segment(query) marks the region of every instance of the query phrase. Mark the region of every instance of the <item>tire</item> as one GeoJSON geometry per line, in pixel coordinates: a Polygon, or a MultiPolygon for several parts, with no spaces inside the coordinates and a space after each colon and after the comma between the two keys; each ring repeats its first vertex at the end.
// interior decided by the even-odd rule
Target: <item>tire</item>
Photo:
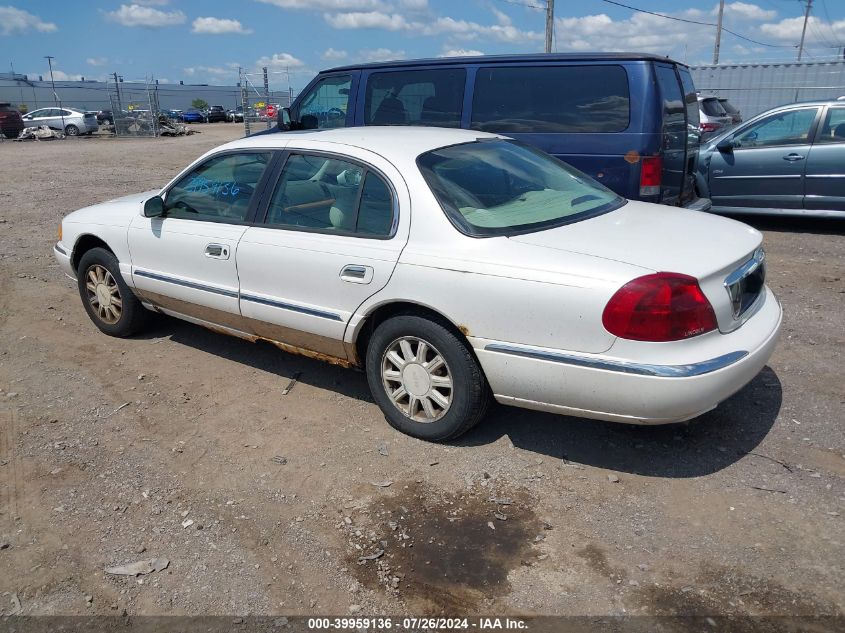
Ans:
{"type": "Polygon", "coordinates": [[[79,129],[76,125],[70,124],[66,126],[64,131],[67,136],[78,136],[79,134],[79,129]]]}
{"type": "Polygon", "coordinates": [[[108,335],[121,338],[130,336],[140,331],[147,326],[152,315],[141,303],[124,281],[120,273],[118,261],[112,253],[103,248],[97,247],[84,253],[78,265],[78,288],[84,307],[90,318],[101,331],[108,335]],[[103,299],[109,300],[107,305],[103,299]]]}
{"type": "Polygon", "coordinates": [[[464,340],[442,323],[412,315],[401,315],[389,319],[378,326],[367,345],[366,372],[371,393],[391,426],[405,434],[428,441],[446,441],[462,435],[478,423],[485,415],[490,403],[490,391],[482,370],[464,340]],[[396,357],[406,363],[400,371],[396,357]],[[424,343],[429,348],[421,353],[420,343],[424,343]],[[404,393],[394,401],[388,390],[394,395],[404,393]],[[417,393],[415,405],[411,393],[417,393]],[[442,365],[436,362],[438,356],[443,360],[442,365]],[[449,382],[450,387],[440,386],[449,382]],[[448,399],[448,406],[442,405],[448,399]]]}

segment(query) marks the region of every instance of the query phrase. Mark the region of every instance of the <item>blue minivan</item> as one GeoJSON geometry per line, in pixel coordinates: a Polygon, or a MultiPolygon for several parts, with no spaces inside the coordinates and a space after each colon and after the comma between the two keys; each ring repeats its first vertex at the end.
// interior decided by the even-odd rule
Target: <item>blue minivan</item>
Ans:
{"type": "Polygon", "coordinates": [[[699,112],[696,92],[687,66],[667,58],[646,54],[612,53],[583,53],[464,57],[396,61],[339,67],[320,72],[287,109],[280,109],[278,126],[268,132],[374,125],[407,125],[456,127],[500,133],[533,145],[578,168],[626,198],[706,210],[711,201],[697,196],[695,181],[699,141],[699,112]]]}

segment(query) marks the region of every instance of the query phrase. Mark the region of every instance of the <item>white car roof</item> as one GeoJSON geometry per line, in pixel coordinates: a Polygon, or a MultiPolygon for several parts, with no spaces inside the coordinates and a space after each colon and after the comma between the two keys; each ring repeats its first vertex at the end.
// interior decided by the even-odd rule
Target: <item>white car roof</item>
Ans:
{"type": "Polygon", "coordinates": [[[226,145],[226,149],[251,148],[283,148],[287,146],[296,147],[298,141],[330,143],[365,149],[381,155],[392,162],[396,159],[414,157],[431,150],[446,146],[469,142],[483,138],[505,138],[499,135],[465,129],[404,126],[369,126],[332,129],[284,132],[244,138],[226,145]]]}

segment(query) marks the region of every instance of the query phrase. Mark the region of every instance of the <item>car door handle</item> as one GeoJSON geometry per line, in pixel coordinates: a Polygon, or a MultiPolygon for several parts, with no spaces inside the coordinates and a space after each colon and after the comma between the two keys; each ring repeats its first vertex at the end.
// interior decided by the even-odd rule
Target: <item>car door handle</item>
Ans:
{"type": "Polygon", "coordinates": [[[792,162],[802,160],[806,157],[804,156],[793,152],[782,157],[784,158],[782,159],[792,162]]]}
{"type": "Polygon", "coordinates": [[[372,267],[363,265],[350,264],[343,267],[340,273],[340,278],[345,281],[352,283],[365,284],[369,284],[372,280],[374,272],[372,267]]]}
{"type": "Polygon", "coordinates": [[[205,256],[211,258],[221,259],[225,260],[229,258],[229,249],[226,245],[212,243],[207,245],[205,249],[205,256]]]}

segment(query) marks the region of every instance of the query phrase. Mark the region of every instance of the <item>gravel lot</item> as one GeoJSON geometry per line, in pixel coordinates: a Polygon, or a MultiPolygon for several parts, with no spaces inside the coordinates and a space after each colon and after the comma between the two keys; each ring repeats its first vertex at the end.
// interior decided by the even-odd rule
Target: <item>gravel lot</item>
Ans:
{"type": "Polygon", "coordinates": [[[198,154],[242,134],[242,125],[198,125],[201,135],[159,140],[72,139],[52,142],[0,143],[0,540],[0,613],[49,614],[489,614],[730,614],[749,624],[751,616],[841,614],[845,603],[845,382],[841,377],[845,338],[845,222],[749,219],[766,233],[770,284],[785,306],[784,334],[770,364],[750,385],[714,411],[687,424],[645,429],[496,407],[484,424],[451,445],[426,444],[392,431],[371,399],[363,375],[163,318],[148,335],[123,341],[104,336],[86,317],[73,282],[60,273],[51,254],[60,217],[81,206],[160,186],[198,154]],[[170,561],[166,568],[137,578],[103,573],[106,567],[159,557],[170,561]]]}

